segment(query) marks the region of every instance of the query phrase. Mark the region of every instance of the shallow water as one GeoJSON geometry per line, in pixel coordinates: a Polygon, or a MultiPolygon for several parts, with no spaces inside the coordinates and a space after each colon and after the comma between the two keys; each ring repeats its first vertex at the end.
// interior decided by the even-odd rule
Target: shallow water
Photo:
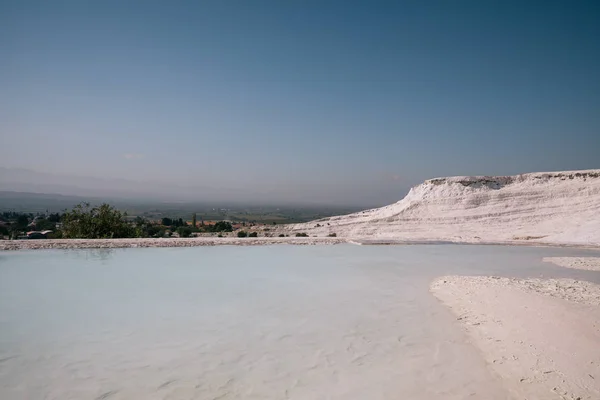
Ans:
{"type": "Polygon", "coordinates": [[[543,256],[598,255],[598,252],[569,249],[490,246],[428,245],[410,246],[275,246],[255,247],[219,247],[8,252],[0,254],[0,399],[419,399],[508,398],[500,382],[490,374],[481,356],[467,341],[453,315],[427,292],[429,283],[436,276],[450,274],[492,274],[510,276],[571,277],[599,282],[598,272],[569,270],[541,262],[543,256]]]}

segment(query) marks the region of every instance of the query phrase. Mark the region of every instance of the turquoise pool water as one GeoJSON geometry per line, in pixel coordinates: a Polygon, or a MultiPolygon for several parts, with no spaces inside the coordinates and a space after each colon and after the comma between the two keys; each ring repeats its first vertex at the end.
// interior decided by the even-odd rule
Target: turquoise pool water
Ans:
{"type": "Polygon", "coordinates": [[[598,281],[594,272],[568,270],[540,262],[543,256],[595,255],[599,253],[570,249],[488,246],[428,245],[409,246],[275,246],[255,247],[220,247],[8,252],[0,253],[0,399],[419,399],[508,398],[500,383],[489,373],[482,358],[468,342],[452,314],[427,292],[429,283],[435,276],[451,274],[492,274],[510,276],[570,277],[598,281]]]}

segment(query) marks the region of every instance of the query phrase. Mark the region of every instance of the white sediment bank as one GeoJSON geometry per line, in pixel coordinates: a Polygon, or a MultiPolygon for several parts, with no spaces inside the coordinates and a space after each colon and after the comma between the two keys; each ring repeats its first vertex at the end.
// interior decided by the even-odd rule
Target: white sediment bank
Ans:
{"type": "Polygon", "coordinates": [[[600,257],[545,257],[543,261],[555,264],[566,268],[583,270],[594,271],[600,271],[600,257]]]}
{"type": "Polygon", "coordinates": [[[384,240],[443,241],[470,243],[514,243],[567,244],[600,246],[600,170],[531,173],[513,176],[486,177],[482,176],[440,178],[432,179],[412,188],[405,198],[395,204],[342,216],[327,218],[307,223],[287,226],[287,232],[306,232],[311,235],[324,236],[332,232],[341,237],[384,240]]]}
{"type": "Polygon", "coordinates": [[[0,251],[5,250],[63,249],[94,248],[133,248],[156,247],[189,247],[226,245],[245,246],[270,245],[280,244],[303,245],[332,245],[346,242],[346,239],[336,238],[297,237],[277,238],[227,238],[203,237],[201,238],[143,238],[121,239],[58,239],[24,240],[0,240],[0,251]]]}
{"type": "Polygon", "coordinates": [[[592,283],[567,279],[513,279],[493,277],[468,277],[453,276],[436,279],[431,285],[431,292],[452,310],[474,344],[481,352],[489,367],[501,380],[511,395],[519,399],[579,399],[600,400],[600,286],[592,283]]]}
{"type": "Polygon", "coordinates": [[[269,237],[247,238],[231,238],[200,237],[196,238],[139,238],[117,239],[47,239],[25,240],[0,240],[0,251],[21,250],[66,249],[103,248],[136,248],[169,247],[234,246],[298,245],[332,245],[346,243],[357,245],[406,245],[467,244],[490,245],[519,246],[535,246],[568,247],[598,249],[597,245],[544,243],[525,241],[505,241],[470,243],[472,242],[426,240],[372,239],[338,237],[334,238],[328,237],[291,237],[277,238],[269,237]]]}

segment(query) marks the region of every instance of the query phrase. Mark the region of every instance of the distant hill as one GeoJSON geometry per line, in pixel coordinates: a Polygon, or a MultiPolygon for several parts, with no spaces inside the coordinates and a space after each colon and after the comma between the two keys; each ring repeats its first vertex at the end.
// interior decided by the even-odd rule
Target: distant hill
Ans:
{"type": "MultiPolygon", "coordinates": [[[[165,181],[157,180],[150,174],[142,180],[73,175],[44,172],[21,168],[8,168],[0,166],[0,191],[5,191],[26,193],[55,194],[93,199],[121,199],[133,204],[165,203],[208,204],[221,208],[227,204],[241,206],[277,206],[294,207],[352,209],[356,210],[367,207],[385,204],[381,202],[366,201],[339,194],[345,191],[353,192],[352,185],[337,185],[333,188],[326,188],[319,185],[298,185],[292,180],[285,186],[274,189],[269,186],[252,185],[232,186],[216,181],[210,184],[202,184],[193,180],[165,181]],[[344,201],[338,201],[341,195],[344,201]]],[[[403,194],[407,188],[394,188],[390,191],[403,194]]],[[[367,194],[372,192],[365,186],[362,191],[367,194]]]]}
{"type": "Polygon", "coordinates": [[[47,210],[50,212],[58,212],[66,209],[70,209],[77,204],[84,202],[89,202],[93,204],[99,204],[104,202],[108,202],[117,206],[120,208],[133,206],[140,203],[129,200],[103,198],[99,197],[89,197],[66,195],[51,193],[37,193],[9,191],[0,191],[0,211],[7,211],[34,212],[44,212],[47,210]]]}
{"type": "Polygon", "coordinates": [[[162,202],[154,200],[140,200],[116,198],[75,196],[46,193],[38,193],[7,191],[0,191],[0,211],[12,211],[32,213],[55,212],[60,212],[82,202],[88,202],[95,205],[107,202],[122,211],[126,211],[131,217],[140,216],[153,220],[168,217],[190,219],[193,213],[197,214],[198,220],[212,221],[217,220],[251,221],[259,223],[276,223],[280,224],[302,222],[333,215],[354,212],[358,208],[312,206],[245,205],[241,204],[186,202],[162,202]]]}
{"type": "Polygon", "coordinates": [[[64,210],[66,208],[71,208],[76,204],[89,199],[76,196],[68,196],[57,194],[34,193],[5,191],[0,191],[0,211],[39,212],[43,212],[47,210],[50,212],[56,212],[64,210]]]}
{"type": "MultiPolygon", "coordinates": [[[[54,174],[18,168],[8,168],[0,167],[0,190],[27,193],[43,193],[60,194],[66,196],[76,196],[90,198],[124,198],[139,199],[150,198],[156,201],[167,199],[156,194],[156,184],[151,182],[141,182],[122,179],[108,179],[93,177],[54,174]]],[[[177,193],[184,197],[192,195],[183,188],[176,185],[161,184],[161,189],[165,192],[177,193]]]]}

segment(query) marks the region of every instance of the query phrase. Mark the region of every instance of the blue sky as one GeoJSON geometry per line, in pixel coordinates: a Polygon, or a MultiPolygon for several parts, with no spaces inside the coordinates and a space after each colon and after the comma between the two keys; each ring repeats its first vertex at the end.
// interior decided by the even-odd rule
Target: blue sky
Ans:
{"type": "Polygon", "coordinates": [[[210,191],[213,197],[238,191],[240,199],[377,205],[399,200],[409,187],[429,177],[453,175],[490,175],[600,167],[600,3],[593,1],[250,1],[0,1],[0,167],[33,169],[47,173],[137,181],[160,193],[167,184],[196,189],[194,197],[210,191]]]}

